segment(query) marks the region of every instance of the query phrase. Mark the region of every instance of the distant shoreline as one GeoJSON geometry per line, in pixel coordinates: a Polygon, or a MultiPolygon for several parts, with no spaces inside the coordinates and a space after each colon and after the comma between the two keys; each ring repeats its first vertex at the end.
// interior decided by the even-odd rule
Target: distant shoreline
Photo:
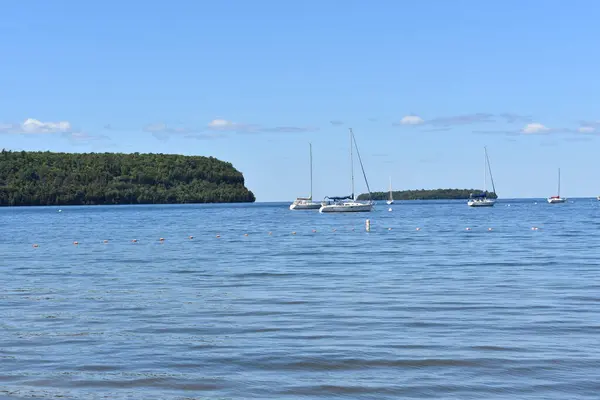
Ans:
{"type": "MultiPolygon", "coordinates": [[[[471,194],[476,194],[484,192],[479,189],[421,189],[417,190],[391,191],[393,200],[466,200],[470,198],[471,194]]],[[[389,192],[372,192],[370,198],[373,200],[389,200],[389,192]]],[[[369,193],[363,193],[358,196],[358,200],[365,200],[369,199],[369,193]]],[[[496,199],[497,195],[492,192],[486,192],[488,198],[496,199]]]]}

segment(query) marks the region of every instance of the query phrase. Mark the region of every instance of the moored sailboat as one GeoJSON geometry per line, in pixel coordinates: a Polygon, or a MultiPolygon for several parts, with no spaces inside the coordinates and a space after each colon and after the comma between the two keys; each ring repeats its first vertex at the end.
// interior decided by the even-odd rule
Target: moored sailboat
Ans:
{"type": "Polygon", "coordinates": [[[289,206],[290,210],[311,210],[320,209],[321,204],[312,200],[313,193],[313,177],[312,154],[312,144],[309,144],[310,158],[310,197],[299,197],[289,206]]]}
{"type": "Polygon", "coordinates": [[[336,197],[326,197],[326,199],[330,201],[324,201],[319,211],[322,213],[349,212],[368,212],[372,211],[373,206],[373,202],[370,198],[368,201],[362,201],[356,200],[354,192],[354,173],[353,150],[353,146],[355,147],[367,188],[370,197],[371,193],[362,162],[356,141],[352,129],[350,129],[350,150],[351,172],[351,189],[352,191],[350,196],[336,197]]]}
{"type": "Polygon", "coordinates": [[[548,203],[551,204],[565,203],[566,202],[566,198],[562,198],[560,195],[561,184],[561,180],[560,167],[558,170],[558,185],[557,194],[556,196],[552,196],[547,199],[548,203]]]}
{"type": "Polygon", "coordinates": [[[389,197],[387,201],[388,206],[389,205],[392,205],[394,202],[393,196],[392,185],[391,177],[390,175],[389,186],[389,197]]]}
{"type": "Polygon", "coordinates": [[[468,206],[473,207],[489,207],[494,206],[495,200],[487,197],[488,193],[486,188],[487,184],[487,173],[489,169],[490,178],[492,185],[493,193],[496,194],[493,178],[486,147],[484,147],[484,188],[483,192],[475,194],[471,194],[468,202],[468,206]]]}

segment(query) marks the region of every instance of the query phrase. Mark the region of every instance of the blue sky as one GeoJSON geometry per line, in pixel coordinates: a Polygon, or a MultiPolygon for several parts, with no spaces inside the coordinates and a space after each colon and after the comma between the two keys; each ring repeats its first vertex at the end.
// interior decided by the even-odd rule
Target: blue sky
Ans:
{"type": "MultiPolygon", "coordinates": [[[[488,147],[499,197],[542,197],[555,194],[557,167],[562,169],[562,195],[569,197],[600,195],[597,160],[600,131],[600,53],[598,49],[600,1],[512,0],[498,2],[430,0],[383,0],[373,1],[341,0],[289,2],[275,0],[169,1],[158,2],[126,1],[23,1],[3,2],[0,11],[0,147],[17,150],[157,152],[214,156],[232,162],[243,174],[259,201],[289,200],[308,194],[308,142],[314,145],[314,198],[349,193],[348,128],[353,127],[372,189],[385,191],[391,174],[395,189],[482,187],[483,145],[488,147]]],[[[365,190],[357,168],[357,193],[365,190]]]]}

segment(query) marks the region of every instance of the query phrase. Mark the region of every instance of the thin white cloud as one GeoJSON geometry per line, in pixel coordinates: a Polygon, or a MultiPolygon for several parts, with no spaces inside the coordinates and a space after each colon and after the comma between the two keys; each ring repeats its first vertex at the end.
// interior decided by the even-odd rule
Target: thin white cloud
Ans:
{"type": "Polygon", "coordinates": [[[281,126],[267,127],[256,124],[251,124],[239,123],[223,119],[214,119],[207,124],[208,129],[216,131],[229,132],[256,133],[299,133],[316,131],[319,129],[315,127],[287,126],[281,126]]]}
{"type": "Polygon", "coordinates": [[[186,139],[203,140],[210,140],[226,138],[227,136],[226,134],[218,133],[203,133],[199,134],[189,135],[185,136],[186,139]]]}
{"type": "Polygon", "coordinates": [[[91,135],[85,132],[73,132],[71,133],[65,133],[64,136],[71,140],[75,141],[84,142],[100,140],[108,140],[109,138],[108,136],[104,135],[91,135]]]}
{"type": "Polygon", "coordinates": [[[530,123],[525,125],[521,132],[525,134],[532,134],[545,133],[550,132],[550,128],[549,128],[544,125],[540,123],[530,123]]]}
{"type": "Polygon", "coordinates": [[[0,133],[27,134],[40,134],[63,133],[73,132],[73,129],[71,123],[67,121],[53,122],[43,122],[33,118],[29,118],[20,124],[4,124],[0,125],[0,133]]]}
{"type": "Polygon", "coordinates": [[[578,132],[583,133],[593,133],[596,131],[595,127],[589,126],[582,126],[578,128],[578,132]]]}
{"type": "Polygon", "coordinates": [[[438,127],[444,127],[449,128],[455,126],[494,122],[494,115],[487,113],[474,113],[472,114],[468,114],[451,116],[441,117],[426,120],[419,116],[412,114],[403,117],[400,122],[393,125],[397,126],[399,125],[412,126],[428,125],[438,127]]]}
{"type": "Polygon", "coordinates": [[[239,124],[234,123],[234,122],[223,119],[215,119],[211,121],[210,121],[208,125],[209,128],[216,129],[229,129],[234,127],[238,125],[239,124]]]}
{"type": "Polygon", "coordinates": [[[211,130],[220,131],[228,131],[249,132],[258,131],[260,126],[256,125],[238,123],[224,119],[214,119],[208,123],[207,128],[211,130]]]}
{"type": "Polygon", "coordinates": [[[153,124],[149,124],[144,127],[144,131],[152,133],[189,133],[193,130],[181,127],[170,127],[163,123],[155,123],[153,124]]]}
{"type": "Polygon", "coordinates": [[[419,125],[424,123],[425,121],[420,117],[416,115],[407,115],[402,118],[400,122],[401,125],[419,125]]]}
{"type": "Polygon", "coordinates": [[[494,118],[493,114],[485,113],[476,113],[470,114],[458,115],[446,117],[440,117],[436,118],[426,121],[426,123],[436,126],[440,126],[447,127],[459,125],[465,125],[481,123],[487,123],[494,122],[494,118]]]}
{"type": "Polygon", "coordinates": [[[523,115],[507,112],[499,114],[499,117],[503,118],[508,123],[515,123],[522,122],[526,123],[531,122],[531,117],[527,115],[523,115]]]}
{"type": "Polygon", "coordinates": [[[263,132],[286,133],[299,133],[316,131],[319,129],[315,127],[306,127],[284,126],[278,126],[276,127],[267,128],[263,128],[259,131],[263,132]]]}

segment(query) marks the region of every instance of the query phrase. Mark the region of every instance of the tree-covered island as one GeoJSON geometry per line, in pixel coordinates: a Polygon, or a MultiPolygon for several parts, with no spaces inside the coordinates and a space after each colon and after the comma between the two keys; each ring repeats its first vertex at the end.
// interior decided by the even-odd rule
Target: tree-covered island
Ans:
{"type": "MultiPolygon", "coordinates": [[[[419,190],[392,191],[393,200],[439,200],[462,199],[468,199],[471,194],[475,194],[482,193],[482,190],[478,189],[423,189],[419,190]]],[[[389,200],[389,192],[372,192],[370,197],[374,200],[389,200]]],[[[369,193],[358,195],[358,200],[365,200],[369,199],[369,193]]],[[[486,192],[488,198],[494,199],[498,197],[494,192],[486,192]]]]}
{"type": "Polygon", "coordinates": [[[246,188],[243,175],[230,164],[212,157],[157,154],[88,153],[18,152],[2,150],[0,154],[0,206],[71,205],[146,204],[255,202],[255,195],[246,188]]]}

